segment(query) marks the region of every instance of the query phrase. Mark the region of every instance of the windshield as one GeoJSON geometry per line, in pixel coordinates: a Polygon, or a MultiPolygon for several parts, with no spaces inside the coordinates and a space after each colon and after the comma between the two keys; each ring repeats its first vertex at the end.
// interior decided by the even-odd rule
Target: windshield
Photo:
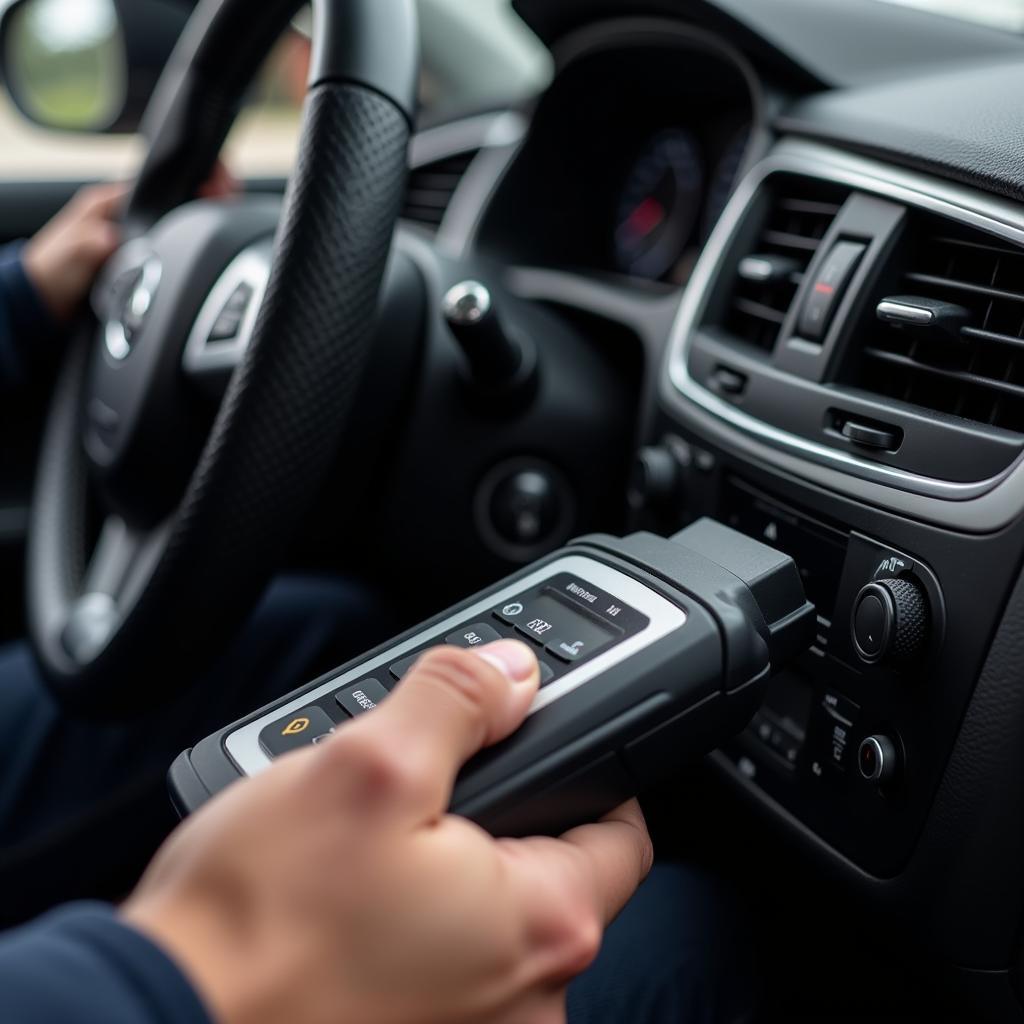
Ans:
{"type": "Polygon", "coordinates": [[[885,2],[912,7],[996,28],[1014,32],[1024,32],[1024,0],[881,0],[885,2]]]}

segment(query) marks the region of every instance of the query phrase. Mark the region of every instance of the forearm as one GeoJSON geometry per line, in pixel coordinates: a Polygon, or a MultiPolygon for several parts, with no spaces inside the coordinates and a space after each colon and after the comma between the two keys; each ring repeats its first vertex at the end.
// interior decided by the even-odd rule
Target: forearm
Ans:
{"type": "Polygon", "coordinates": [[[99,904],[79,904],[54,913],[26,927],[0,937],[0,990],[3,1002],[3,1019],[13,1024],[211,1024],[208,1013],[176,965],[150,941],[118,920],[111,909],[99,904]]]}

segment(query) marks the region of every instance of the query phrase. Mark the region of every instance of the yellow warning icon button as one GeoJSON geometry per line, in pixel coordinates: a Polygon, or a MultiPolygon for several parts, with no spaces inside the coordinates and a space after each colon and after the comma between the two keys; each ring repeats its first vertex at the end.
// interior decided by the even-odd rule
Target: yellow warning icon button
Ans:
{"type": "Polygon", "coordinates": [[[259,743],[266,754],[272,758],[309,745],[330,734],[335,730],[336,723],[321,707],[315,705],[293,710],[288,716],[269,723],[259,733],[259,743]]]}

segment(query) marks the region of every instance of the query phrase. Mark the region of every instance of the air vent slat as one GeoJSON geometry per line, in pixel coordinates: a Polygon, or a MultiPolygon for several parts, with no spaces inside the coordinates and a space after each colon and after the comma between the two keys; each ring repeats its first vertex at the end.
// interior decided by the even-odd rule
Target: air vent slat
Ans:
{"type": "Polygon", "coordinates": [[[960,332],[964,338],[1012,346],[1024,350],[1024,336],[1014,336],[971,327],[963,327],[960,332]]]}
{"type": "Polygon", "coordinates": [[[768,352],[773,350],[806,271],[849,193],[847,189],[828,183],[792,176],[779,176],[773,180],[766,196],[758,232],[750,248],[738,256],[736,276],[726,300],[723,318],[720,324],[730,338],[768,352]]]}
{"type": "Polygon", "coordinates": [[[1001,392],[1011,396],[1024,399],[1024,386],[1018,385],[968,372],[949,369],[920,362],[911,357],[876,348],[868,348],[863,352],[866,357],[961,383],[1001,392]]]}
{"type": "Polygon", "coordinates": [[[1004,290],[964,281],[917,272],[909,272],[904,276],[908,282],[927,285],[940,289],[954,290],[1013,302],[1024,303],[1024,294],[1004,290]]]}
{"type": "Polygon", "coordinates": [[[856,351],[838,381],[882,397],[896,399],[933,412],[1024,434],[1024,250],[1002,239],[923,211],[911,212],[905,240],[895,256],[887,279],[908,295],[957,305],[965,319],[956,337],[933,327],[877,322],[866,329],[861,351],[856,351]]]}
{"type": "Polygon", "coordinates": [[[763,238],[766,243],[784,248],[792,248],[814,253],[817,249],[821,238],[810,238],[782,231],[769,230],[765,232],[763,238]]]}
{"type": "Polygon", "coordinates": [[[765,304],[741,297],[737,297],[735,301],[736,309],[743,313],[780,326],[785,320],[785,312],[773,308],[765,304]]]}
{"type": "Polygon", "coordinates": [[[401,213],[402,219],[416,223],[433,230],[439,227],[458,187],[479,151],[473,150],[415,168],[410,171],[405,200],[401,213]]]}

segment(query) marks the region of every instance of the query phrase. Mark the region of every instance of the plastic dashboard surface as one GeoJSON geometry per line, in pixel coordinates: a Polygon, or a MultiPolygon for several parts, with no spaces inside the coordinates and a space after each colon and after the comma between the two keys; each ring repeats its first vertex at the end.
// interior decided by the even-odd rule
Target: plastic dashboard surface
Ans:
{"type": "MultiPolygon", "coordinates": [[[[535,591],[537,597],[557,581],[562,592],[558,599],[570,609],[574,603],[587,614],[587,600],[568,588],[571,584],[593,596],[612,598],[623,611],[611,619],[621,622],[621,633],[595,653],[573,664],[555,656],[541,656],[544,663],[552,667],[553,677],[539,692],[530,710],[531,715],[581,687],[595,677],[685,625],[688,614],[636,580],[611,567],[585,556],[567,555],[493,591],[468,606],[364,662],[348,669],[226,735],[223,746],[235,766],[244,774],[255,775],[269,766],[272,760],[260,740],[265,728],[280,721],[287,727],[289,717],[316,707],[338,724],[346,720],[334,696],[371,678],[388,689],[397,684],[392,668],[434,646],[444,644],[447,636],[480,622],[499,629],[503,623],[493,613],[535,591]]],[[[525,630],[506,623],[502,635],[528,635],[525,630]]]]}

